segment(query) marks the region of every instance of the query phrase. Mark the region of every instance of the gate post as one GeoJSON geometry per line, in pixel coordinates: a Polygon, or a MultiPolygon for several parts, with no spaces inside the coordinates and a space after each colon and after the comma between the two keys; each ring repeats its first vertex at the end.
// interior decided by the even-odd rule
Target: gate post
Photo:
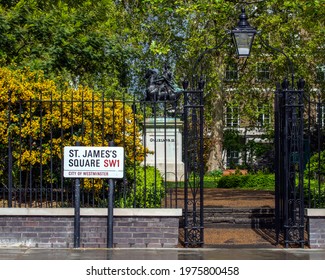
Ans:
{"type": "Polygon", "coordinates": [[[282,231],[285,247],[287,247],[291,244],[299,244],[302,248],[305,242],[304,235],[304,146],[303,147],[304,139],[303,118],[304,108],[304,80],[300,79],[298,82],[298,89],[289,88],[289,82],[285,79],[282,84],[282,89],[277,87],[275,102],[275,145],[276,185],[276,237],[278,243],[280,234],[282,231]]]}
{"type": "Polygon", "coordinates": [[[191,89],[187,90],[188,84],[187,80],[183,82],[184,94],[184,159],[185,167],[184,204],[184,243],[186,247],[201,247],[204,243],[204,229],[203,206],[203,178],[204,174],[203,153],[203,125],[204,119],[203,115],[204,111],[203,102],[203,93],[204,81],[200,78],[196,90],[191,89]]]}

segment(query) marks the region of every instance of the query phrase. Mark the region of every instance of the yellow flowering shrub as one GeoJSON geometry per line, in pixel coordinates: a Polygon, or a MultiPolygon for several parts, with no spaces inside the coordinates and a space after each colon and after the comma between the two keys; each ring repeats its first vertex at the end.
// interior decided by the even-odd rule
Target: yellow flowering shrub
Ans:
{"type": "MultiPolygon", "coordinates": [[[[27,70],[11,70],[7,68],[0,68],[0,149],[7,149],[10,138],[14,162],[19,170],[26,171],[33,169],[47,166],[54,161],[61,162],[64,146],[72,146],[79,142],[84,146],[108,146],[110,141],[114,140],[116,146],[124,146],[128,165],[136,161],[141,162],[144,157],[144,149],[141,142],[139,129],[135,122],[135,117],[139,120],[141,116],[135,116],[130,105],[118,100],[106,100],[97,93],[86,87],[81,87],[74,89],[65,84],[60,91],[53,81],[46,79],[41,72],[34,72],[27,70]]],[[[85,187],[92,187],[91,180],[84,180],[85,187]]],[[[54,175],[47,172],[47,180],[54,180],[54,175]]],[[[95,180],[98,182],[95,187],[101,187],[100,180],[95,180]]]]}

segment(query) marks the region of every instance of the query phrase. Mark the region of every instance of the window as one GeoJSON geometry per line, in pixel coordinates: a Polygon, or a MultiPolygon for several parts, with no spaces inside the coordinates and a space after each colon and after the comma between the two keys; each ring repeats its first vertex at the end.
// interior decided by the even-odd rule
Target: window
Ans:
{"type": "Polygon", "coordinates": [[[270,65],[267,63],[259,63],[257,67],[257,80],[260,81],[266,81],[270,79],[270,65]]]}
{"type": "Polygon", "coordinates": [[[259,115],[258,118],[258,126],[260,127],[264,127],[269,125],[270,123],[270,106],[268,105],[260,105],[258,108],[259,115]]]}
{"type": "Polygon", "coordinates": [[[237,64],[229,64],[226,69],[225,76],[225,80],[228,81],[234,81],[238,80],[238,71],[237,64]]]}
{"type": "Polygon", "coordinates": [[[229,127],[239,127],[239,108],[240,107],[236,106],[229,107],[231,106],[227,107],[226,116],[226,126],[229,127]]]}
{"type": "Polygon", "coordinates": [[[323,66],[318,66],[316,69],[316,76],[317,74],[316,78],[318,82],[325,82],[325,65],[321,65],[323,66]]]}
{"type": "Polygon", "coordinates": [[[239,165],[239,153],[240,152],[236,151],[227,150],[227,168],[234,168],[239,165]]]}

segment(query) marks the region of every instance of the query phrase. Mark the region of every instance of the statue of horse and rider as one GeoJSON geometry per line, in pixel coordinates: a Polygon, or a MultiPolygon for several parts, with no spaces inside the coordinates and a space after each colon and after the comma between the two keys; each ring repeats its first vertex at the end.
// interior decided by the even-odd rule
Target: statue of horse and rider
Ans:
{"type": "Polygon", "coordinates": [[[163,74],[159,75],[158,69],[148,69],[145,76],[147,80],[146,94],[145,101],[152,101],[156,102],[161,101],[172,101],[177,100],[182,91],[181,89],[177,87],[176,83],[175,83],[171,72],[169,67],[165,65],[163,74]]]}

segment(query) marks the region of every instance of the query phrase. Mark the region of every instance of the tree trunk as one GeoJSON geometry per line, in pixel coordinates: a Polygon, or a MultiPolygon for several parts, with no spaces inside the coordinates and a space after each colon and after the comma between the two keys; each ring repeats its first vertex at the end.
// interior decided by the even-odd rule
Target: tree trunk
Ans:
{"type": "Polygon", "coordinates": [[[212,102],[213,102],[212,106],[213,110],[211,113],[213,122],[212,120],[211,126],[209,146],[208,157],[207,165],[208,171],[218,170],[219,169],[223,169],[223,149],[222,145],[223,139],[223,131],[224,125],[223,120],[224,114],[223,105],[223,101],[219,94],[212,102]]]}

